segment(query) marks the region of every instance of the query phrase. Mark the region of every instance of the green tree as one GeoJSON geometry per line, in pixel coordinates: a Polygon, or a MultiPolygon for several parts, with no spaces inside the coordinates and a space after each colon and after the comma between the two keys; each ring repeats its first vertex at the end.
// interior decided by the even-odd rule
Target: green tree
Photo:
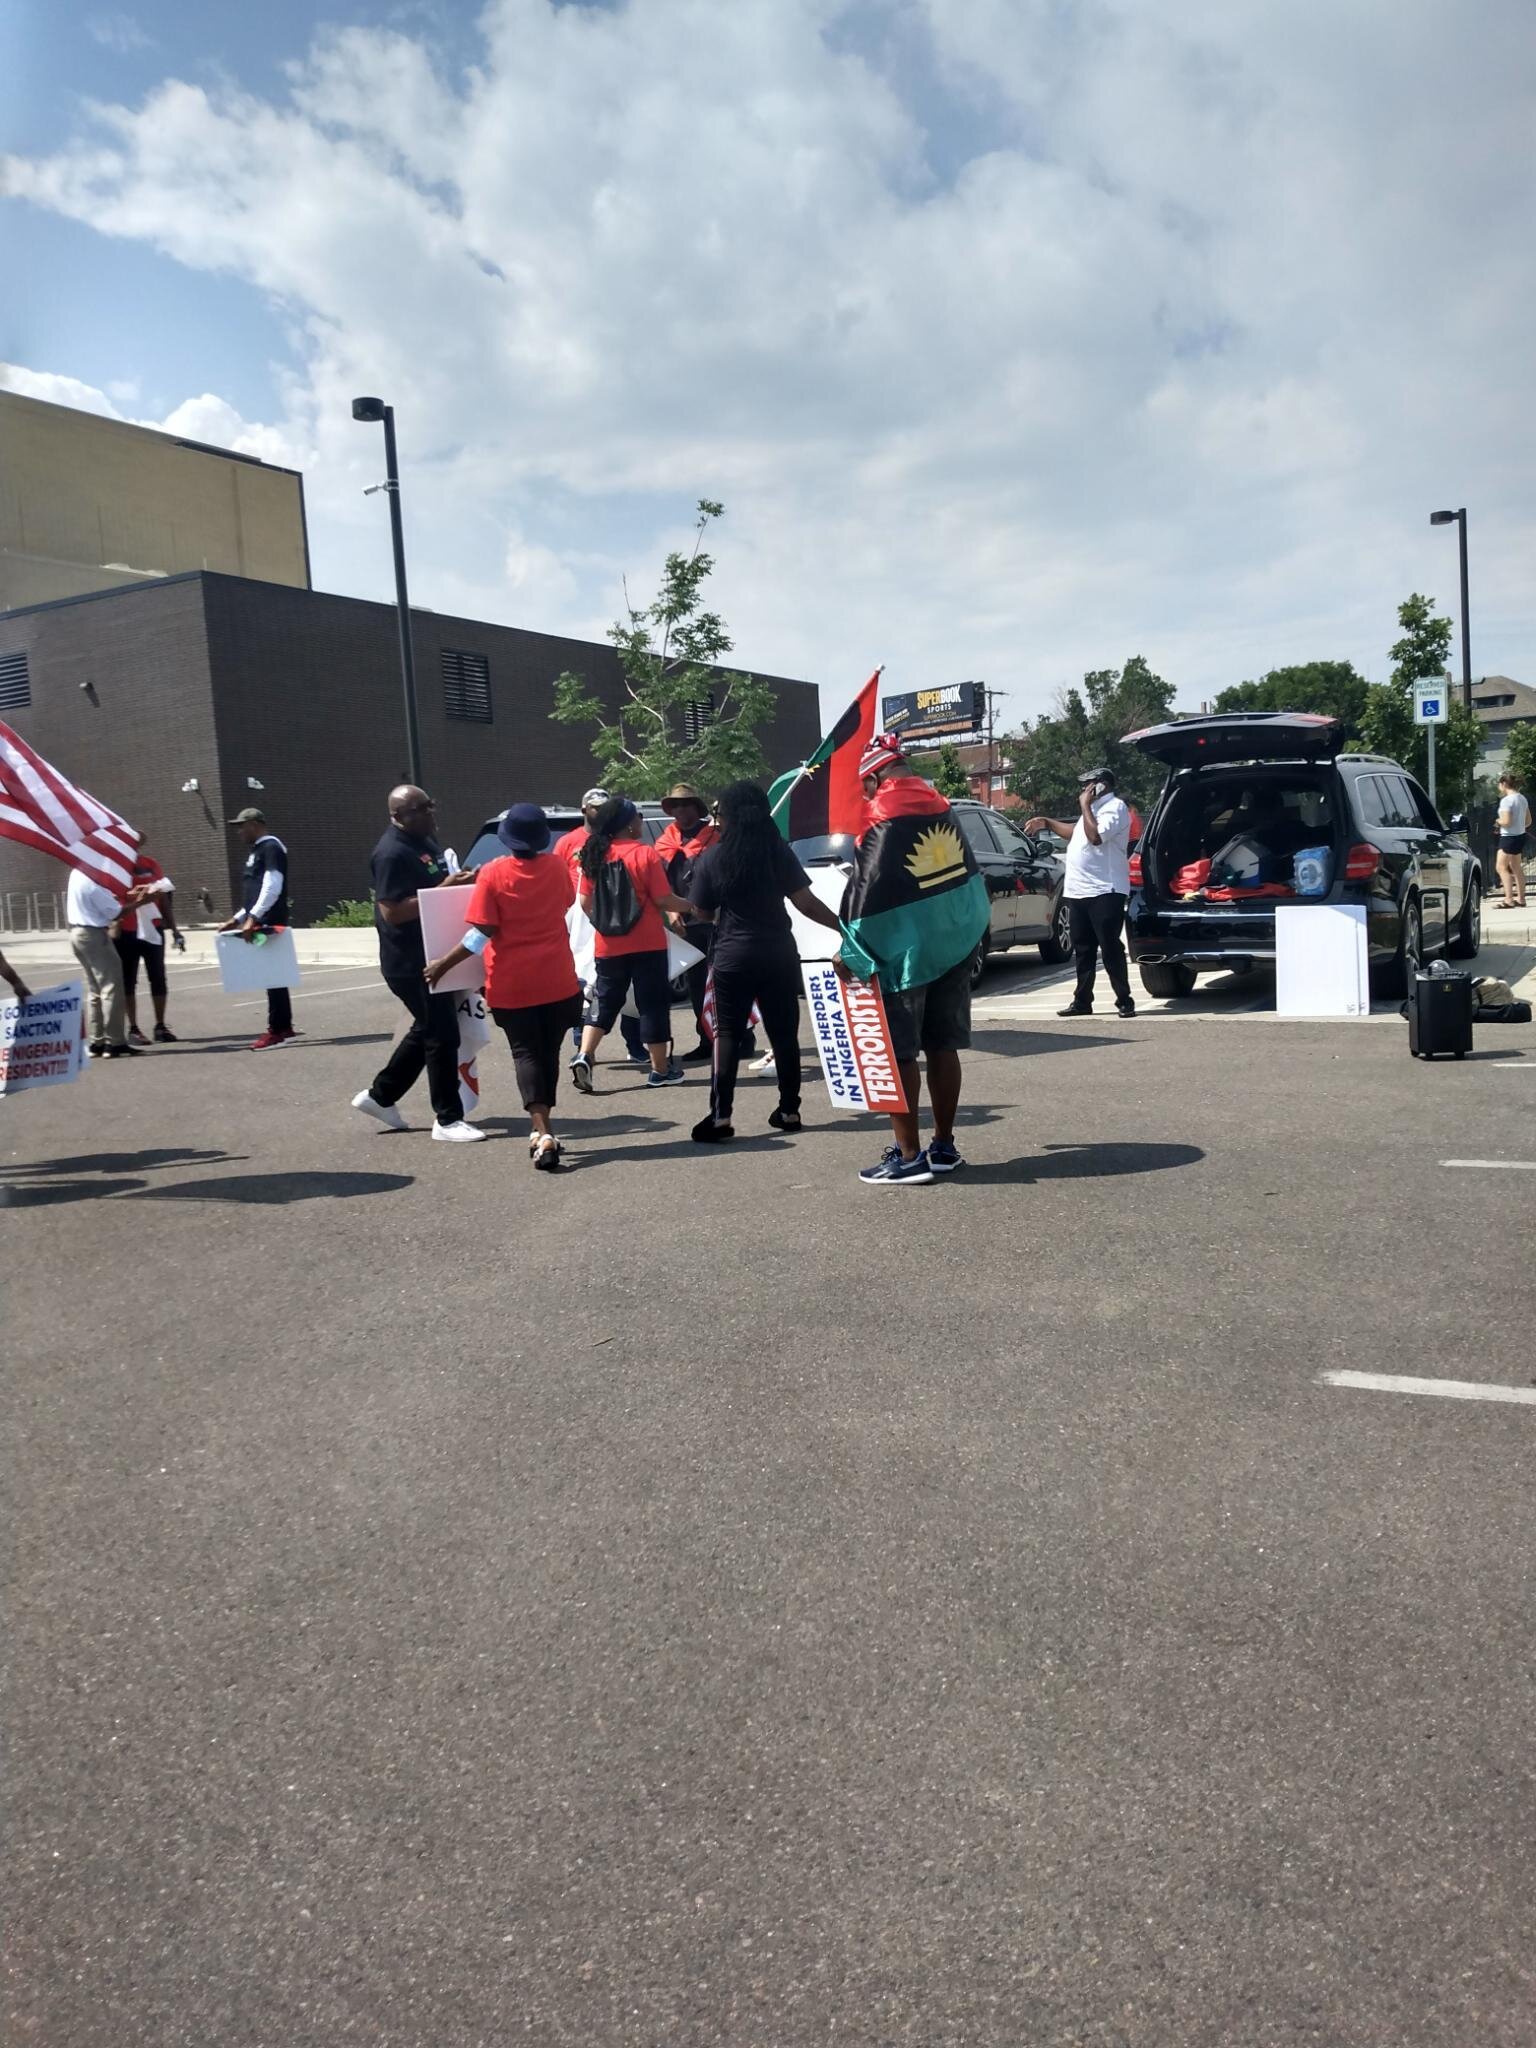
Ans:
{"type": "Polygon", "coordinates": [[[945,741],[939,749],[932,774],[928,778],[939,793],[948,799],[964,798],[970,796],[970,779],[963,765],[957,746],[951,741],[945,741]]]}
{"type": "Polygon", "coordinates": [[[1211,705],[1214,712],[1302,712],[1339,718],[1352,727],[1358,726],[1364,711],[1369,685],[1349,661],[1320,660],[1273,669],[1256,681],[1245,681],[1221,691],[1211,705]]]}
{"type": "Polygon", "coordinates": [[[619,657],[624,682],[617,712],[610,712],[585,677],[568,671],[555,678],[554,720],[594,726],[592,749],[608,786],[637,798],[661,796],[675,782],[687,780],[710,792],[739,777],[762,779],[767,765],[757,730],[774,715],[772,689],[752,675],[722,671],[716,664],[733,646],[722,619],[703,606],[703,587],[715,563],[702,544],[709,524],[723,515],[723,505],[702,499],[697,507],[696,538],[690,554],[668,554],[658,595],[648,606],[634,606],[625,587],[625,616],[608,630],[619,657]]]}
{"type": "Polygon", "coordinates": [[[1167,720],[1172,714],[1175,687],[1151,671],[1143,656],[1135,655],[1119,671],[1108,669],[1086,673],[1082,688],[1070,687],[1061,692],[1055,710],[1026,725],[1009,741],[1012,763],[1006,785],[1029,809],[1071,817],[1077,801],[1080,775],[1088,768],[1102,766],[1114,771],[1121,792],[1145,811],[1163,783],[1162,766],[1122,743],[1125,733],[1167,720]]]}
{"type": "Polygon", "coordinates": [[[1515,726],[1509,735],[1505,749],[1506,769],[1528,798],[1536,798],[1536,722],[1524,722],[1515,726]]]}
{"type": "MultiPolygon", "coordinates": [[[[1450,619],[1434,616],[1432,599],[1415,592],[1397,608],[1402,635],[1389,651],[1393,666],[1388,682],[1369,685],[1359,724],[1362,750],[1385,755],[1405,765],[1422,784],[1428,781],[1428,729],[1414,723],[1414,683],[1445,677],[1453,629],[1450,619]]],[[[1446,810],[1470,803],[1475,769],[1483,738],[1481,725],[1462,703],[1459,691],[1450,690],[1449,719],[1436,731],[1436,796],[1446,810]]]]}

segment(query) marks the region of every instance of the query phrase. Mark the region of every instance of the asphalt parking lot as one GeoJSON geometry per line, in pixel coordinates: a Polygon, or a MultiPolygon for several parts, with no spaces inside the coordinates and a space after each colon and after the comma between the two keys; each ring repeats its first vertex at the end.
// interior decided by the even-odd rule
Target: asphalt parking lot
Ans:
{"type": "Polygon", "coordinates": [[[564,1105],[574,1171],[531,1174],[503,1047],[483,1058],[491,1144],[460,1149],[369,1128],[349,1110],[399,1015],[368,975],[307,973],[293,1048],[248,1055],[257,1020],[187,974],[174,997],[181,1044],[0,1105],[10,1503],[7,2038],[61,2048],[556,2044],[1114,2044],[1128,2048],[1525,2048],[1536,2030],[1534,1405],[1327,1382],[1337,1372],[1536,1391],[1536,1029],[1485,1030],[1466,1063],[1416,1064],[1395,1021],[1238,1030],[984,1015],[967,1069],[963,1175],[931,1189],[862,1189],[870,1128],[831,1118],[814,1086],[804,1136],[769,1134],[770,1085],[745,1083],[732,1148],[689,1144],[703,1083],[650,1095],[618,1066],[564,1105]]]}

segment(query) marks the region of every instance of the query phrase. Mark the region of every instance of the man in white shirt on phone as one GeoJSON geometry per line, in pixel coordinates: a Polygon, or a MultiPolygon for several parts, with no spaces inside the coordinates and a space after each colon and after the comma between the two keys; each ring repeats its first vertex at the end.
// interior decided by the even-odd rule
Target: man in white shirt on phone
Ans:
{"type": "Polygon", "coordinates": [[[1129,891],[1130,808],[1115,792],[1114,775],[1105,768],[1093,768],[1082,776],[1078,818],[1072,824],[1036,815],[1023,828],[1031,834],[1048,829],[1068,840],[1064,885],[1076,971],[1076,985],[1071,1003],[1058,1014],[1067,1017],[1091,1015],[1097,957],[1101,957],[1114,994],[1117,1015],[1131,1019],[1136,1013],[1128,978],[1127,958],[1122,936],[1129,891]]]}

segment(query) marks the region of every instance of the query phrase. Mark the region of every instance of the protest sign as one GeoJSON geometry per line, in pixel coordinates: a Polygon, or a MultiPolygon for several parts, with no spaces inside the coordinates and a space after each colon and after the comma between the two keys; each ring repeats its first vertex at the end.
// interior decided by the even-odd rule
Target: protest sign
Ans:
{"type": "MultiPolygon", "coordinates": [[[[802,962],[828,960],[837,950],[840,943],[838,934],[804,916],[794,903],[785,901],[798,954],[802,962]]],[[[811,892],[835,914],[839,909],[847,884],[846,875],[836,866],[817,865],[806,870],[811,892]]]]}
{"type": "Polygon", "coordinates": [[[222,978],[223,992],[230,995],[254,993],[276,988],[298,988],[302,983],[291,929],[282,928],[269,932],[260,932],[248,941],[233,932],[218,934],[215,939],[215,951],[222,978]]]}
{"type": "MultiPolygon", "coordinates": [[[[473,885],[458,884],[423,890],[418,897],[422,938],[427,961],[441,958],[462,940],[466,927],[465,912],[473,891],[473,885]]],[[[438,993],[447,993],[481,989],[484,979],[484,956],[472,954],[435,984],[438,993]]]]}
{"type": "Polygon", "coordinates": [[[907,1104],[898,1067],[892,1054],[889,1027],[879,986],[872,982],[841,982],[829,963],[805,963],[802,970],[812,1028],[833,1108],[850,1111],[888,1114],[905,1111],[907,1104]]]}
{"type": "Polygon", "coordinates": [[[489,1041],[492,1032],[484,993],[478,989],[457,992],[455,1006],[459,1029],[459,1053],[458,1068],[462,1109],[466,1119],[473,1115],[481,1105],[478,1065],[479,1052],[489,1041]]]}
{"type": "Polygon", "coordinates": [[[80,1074],[83,1057],[82,984],[76,980],[37,991],[24,1000],[14,999],[0,1003],[0,1095],[74,1080],[80,1074]]]}

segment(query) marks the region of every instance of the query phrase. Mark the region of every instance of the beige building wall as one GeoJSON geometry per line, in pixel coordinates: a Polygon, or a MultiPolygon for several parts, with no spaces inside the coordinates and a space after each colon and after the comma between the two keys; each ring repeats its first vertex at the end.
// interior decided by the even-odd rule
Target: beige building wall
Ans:
{"type": "Polygon", "coordinates": [[[305,589],[311,584],[301,475],[162,433],[0,390],[0,611],[191,570],[206,569],[305,589]]]}

